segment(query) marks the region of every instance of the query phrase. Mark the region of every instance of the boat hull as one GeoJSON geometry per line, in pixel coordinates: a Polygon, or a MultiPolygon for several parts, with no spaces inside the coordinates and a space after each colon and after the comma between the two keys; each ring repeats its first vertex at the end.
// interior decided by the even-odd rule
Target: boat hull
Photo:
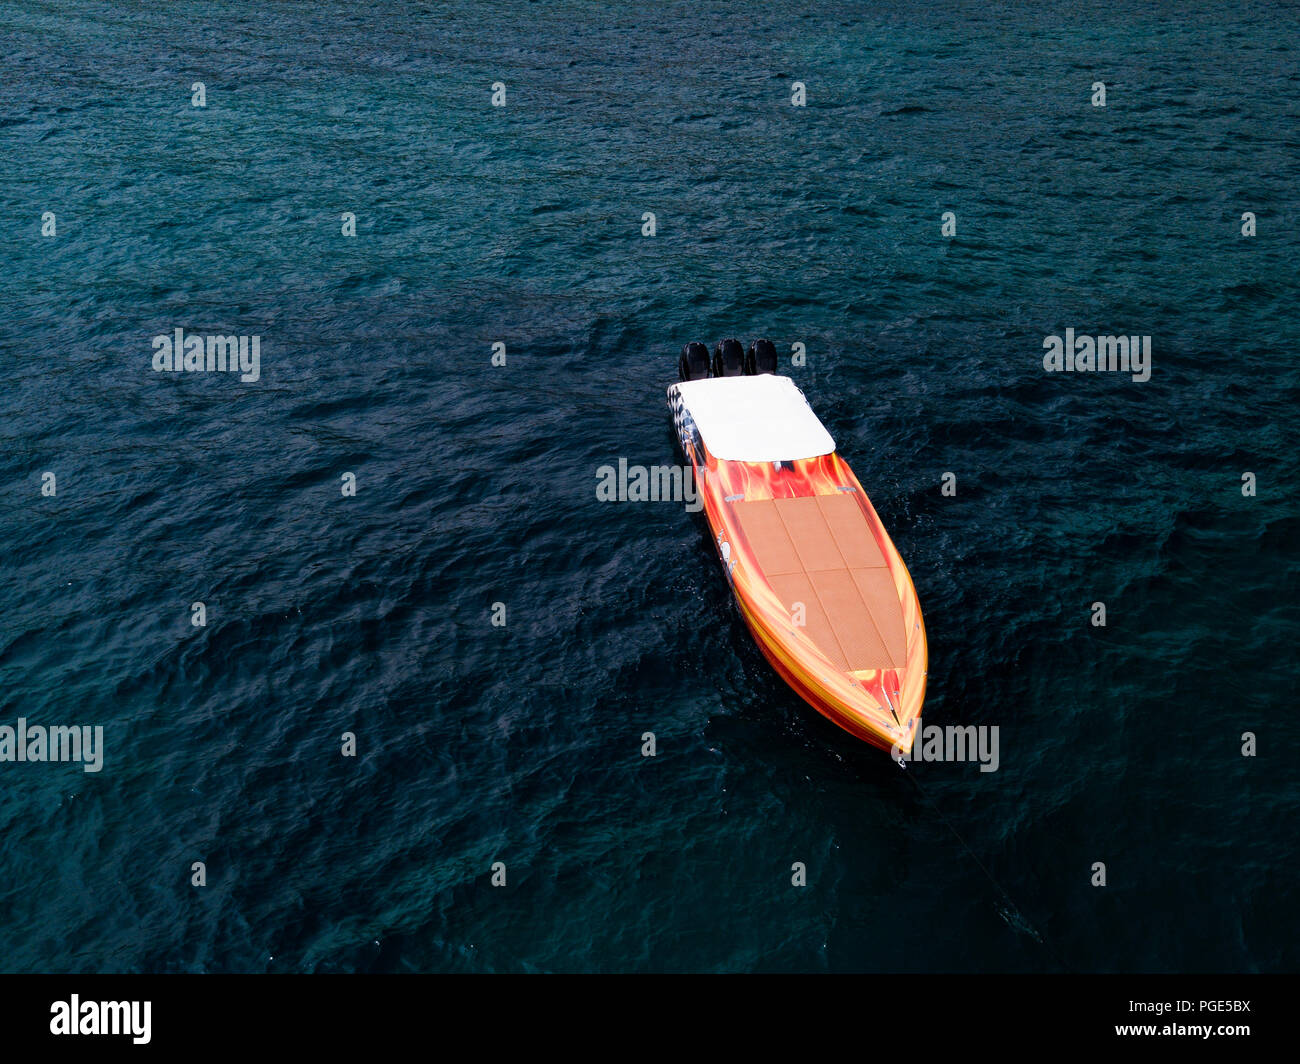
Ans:
{"type": "Polygon", "coordinates": [[[928,649],[919,602],[909,572],[856,476],[836,452],[789,462],[722,461],[712,456],[689,422],[678,417],[678,429],[716,549],[741,614],[764,656],[788,685],[815,710],[857,738],[897,756],[909,753],[916,736],[926,688],[928,649]]]}

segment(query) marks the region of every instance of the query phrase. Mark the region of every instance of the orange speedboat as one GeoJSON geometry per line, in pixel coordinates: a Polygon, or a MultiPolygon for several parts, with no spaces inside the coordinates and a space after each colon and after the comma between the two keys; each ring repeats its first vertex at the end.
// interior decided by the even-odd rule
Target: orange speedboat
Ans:
{"type": "Polygon", "coordinates": [[[686,344],[679,365],[680,381],[667,392],[683,454],[693,465],[695,480],[722,564],[743,616],[766,659],[803,699],[846,731],[882,749],[908,754],[915,738],[926,687],[927,643],[919,602],[909,573],[862,487],[794,381],[776,374],[776,352],[769,341],[754,341],[747,354],[735,339],[718,343],[712,359],[703,344],[686,344]]]}

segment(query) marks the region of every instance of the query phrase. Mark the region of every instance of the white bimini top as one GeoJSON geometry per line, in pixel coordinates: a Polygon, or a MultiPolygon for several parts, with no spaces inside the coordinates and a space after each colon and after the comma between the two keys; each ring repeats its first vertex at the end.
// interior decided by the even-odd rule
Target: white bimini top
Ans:
{"type": "Polygon", "coordinates": [[[683,406],[693,421],[709,453],[719,460],[746,462],[777,462],[815,457],[833,452],[836,444],[807,402],[801,391],[789,377],[770,374],[685,380],[675,386],[683,406]]]}

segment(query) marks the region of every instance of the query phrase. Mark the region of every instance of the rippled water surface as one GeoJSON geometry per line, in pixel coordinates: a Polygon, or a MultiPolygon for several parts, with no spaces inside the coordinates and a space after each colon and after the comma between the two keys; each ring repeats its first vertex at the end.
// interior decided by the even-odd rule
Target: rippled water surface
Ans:
{"type": "Polygon", "coordinates": [[[1265,3],[1228,19],[1219,6],[1036,5],[503,3],[7,4],[0,11],[0,724],[102,724],[105,767],[0,763],[0,969],[21,971],[790,970],[1271,970],[1297,967],[1297,506],[1300,15],[1265,3]],[[664,398],[681,342],[732,335],[806,344],[807,365],[788,367],[866,487],[916,580],[931,643],[927,722],[999,726],[1001,768],[925,763],[907,771],[837,731],[796,698],[763,661],[732,604],[700,518],[672,504],[602,504],[594,496],[598,465],[677,462],[664,398]],[[173,330],[261,336],[261,379],[153,372],[151,338],[173,330]],[[1152,379],[1043,372],[1043,337],[1065,331],[1152,335],[1152,379]]]}

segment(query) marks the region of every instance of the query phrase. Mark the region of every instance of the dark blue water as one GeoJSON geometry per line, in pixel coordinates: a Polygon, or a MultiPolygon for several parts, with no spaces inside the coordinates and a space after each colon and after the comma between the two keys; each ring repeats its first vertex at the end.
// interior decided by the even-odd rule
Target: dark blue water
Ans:
{"type": "Polygon", "coordinates": [[[1297,917],[1297,483],[1300,17],[1293,7],[1055,5],[527,3],[59,4],[9,3],[0,12],[0,723],[103,725],[104,765],[0,763],[0,968],[11,971],[1278,970],[1300,965],[1297,917]],[[999,726],[1000,770],[941,763],[900,768],[817,717],[768,669],[735,611],[699,517],[676,505],[597,502],[597,466],[677,462],[664,398],[681,342],[733,334],[807,345],[807,366],[789,367],[867,489],[914,576],[931,640],[927,723],[999,726]],[[261,378],[153,371],[151,338],[175,330],[261,336],[261,378]],[[1151,335],[1153,375],[1044,373],[1043,338],[1065,331],[1151,335]]]}

